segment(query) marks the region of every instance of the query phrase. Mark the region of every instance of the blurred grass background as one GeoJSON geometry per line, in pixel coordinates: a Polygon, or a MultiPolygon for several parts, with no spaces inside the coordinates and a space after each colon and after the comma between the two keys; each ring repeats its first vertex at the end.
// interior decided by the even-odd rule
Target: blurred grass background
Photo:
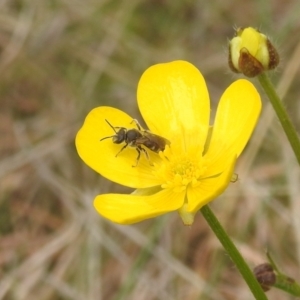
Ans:
{"type": "MultiPolygon", "coordinates": [[[[128,192],[126,188],[110,183],[84,165],[75,151],[74,138],[88,111],[97,106],[106,105],[117,107],[140,119],[136,103],[136,87],[142,72],[152,64],[179,59],[188,60],[198,67],[205,76],[210,93],[213,112],[224,89],[238,76],[230,73],[227,64],[227,40],[233,36],[233,27],[253,26],[270,35],[281,55],[281,66],[271,75],[298,130],[300,125],[299,90],[300,40],[300,2],[296,0],[253,1],[223,0],[214,1],[128,0],[48,0],[0,0],[0,299],[32,300],[61,299],[87,300],[110,299],[150,300],[197,299],[212,300],[253,299],[242,278],[199,213],[192,228],[184,227],[176,213],[130,226],[120,226],[107,221],[95,213],[92,203],[95,195],[109,191],[128,192]]],[[[280,268],[299,281],[300,241],[300,178],[299,169],[289,145],[263,93],[264,106],[262,116],[252,139],[238,163],[239,181],[231,185],[227,191],[212,204],[213,210],[239,248],[251,267],[266,261],[265,250],[269,250],[280,268]]],[[[268,292],[269,299],[286,300],[293,298],[276,289],[268,292]]]]}

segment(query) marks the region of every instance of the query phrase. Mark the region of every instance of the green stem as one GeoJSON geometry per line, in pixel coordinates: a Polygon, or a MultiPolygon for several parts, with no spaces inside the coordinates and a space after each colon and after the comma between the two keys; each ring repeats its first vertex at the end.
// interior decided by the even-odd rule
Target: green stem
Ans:
{"type": "Polygon", "coordinates": [[[295,296],[300,297],[300,285],[291,278],[282,274],[280,274],[276,276],[276,281],[274,285],[273,286],[286,292],[290,294],[295,296]]]}
{"type": "Polygon", "coordinates": [[[263,88],[267,95],[273,107],[289,141],[297,159],[300,166],[300,141],[297,133],[283,105],[281,100],[276,92],[272,83],[266,73],[263,73],[258,76],[258,79],[263,88]]]}
{"type": "Polygon", "coordinates": [[[271,256],[269,252],[266,253],[266,254],[270,264],[271,264],[275,272],[276,277],[276,281],[274,285],[273,286],[286,292],[290,294],[295,296],[300,297],[300,285],[293,279],[287,276],[280,271],[279,270],[275,262],[271,256]]]}
{"type": "Polygon", "coordinates": [[[201,210],[202,214],[217,237],[233,261],[243,277],[253,294],[256,300],[268,300],[265,294],[250,268],[248,266],[238,250],[229,237],[207,204],[201,210]]]}

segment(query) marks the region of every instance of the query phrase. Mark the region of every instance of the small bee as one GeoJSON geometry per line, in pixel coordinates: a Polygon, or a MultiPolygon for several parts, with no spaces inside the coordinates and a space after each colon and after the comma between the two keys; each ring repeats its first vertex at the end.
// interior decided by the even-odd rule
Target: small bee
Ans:
{"type": "Polygon", "coordinates": [[[140,125],[137,120],[133,119],[134,120],[130,123],[134,122],[136,124],[137,128],[128,129],[124,127],[115,127],[109,123],[109,121],[105,119],[105,120],[115,133],[115,135],[110,136],[102,138],[100,141],[110,138],[112,138],[113,143],[117,144],[126,143],[116,155],[116,158],[127,146],[134,147],[138,153],[137,160],[136,158],[136,163],[133,167],[137,167],[140,157],[142,151],[149,161],[149,156],[147,150],[143,146],[156,153],[159,153],[160,151],[164,151],[166,145],[170,145],[170,141],[158,135],[154,134],[147,130],[142,129],[140,125]]]}

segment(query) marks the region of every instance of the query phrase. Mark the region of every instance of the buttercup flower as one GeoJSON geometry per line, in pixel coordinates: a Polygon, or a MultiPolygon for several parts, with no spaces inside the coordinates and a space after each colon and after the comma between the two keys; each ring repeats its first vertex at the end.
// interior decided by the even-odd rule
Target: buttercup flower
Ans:
{"type": "Polygon", "coordinates": [[[267,36],[263,34],[254,28],[249,27],[247,28],[238,28],[236,31],[236,36],[230,41],[229,46],[229,66],[233,72],[242,73],[246,76],[251,77],[256,76],[265,71],[273,69],[278,65],[279,61],[279,56],[275,48],[267,37],[267,36]]]}
{"type": "MultiPolygon", "coordinates": [[[[260,96],[252,84],[246,80],[239,80],[230,85],[223,94],[219,103],[213,128],[209,126],[210,110],[209,96],[203,76],[192,64],[184,61],[175,61],[170,63],[155,65],[146,70],[139,81],[137,94],[138,105],[145,122],[151,132],[168,140],[170,144],[166,143],[164,151],[155,152],[142,145],[146,152],[142,151],[138,163],[136,147],[128,147],[119,152],[126,143],[116,144],[112,138],[102,139],[116,134],[107,122],[114,126],[117,133],[122,127],[129,130],[137,127],[132,117],[117,109],[104,106],[93,109],[88,115],[76,138],[77,151],[85,163],[103,176],[114,182],[136,189],[132,194],[108,194],[98,195],[94,201],[95,208],[102,216],[117,223],[130,224],[154,217],[173,211],[178,211],[184,223],[188,225],[193,223],[194,215],[199,209],[222,193],[231,181],[236,160],[241,153],[250,137],[258,118],[261,108],[260,96]]],[[[141,129],[141,134],[147,134],[141,129]]]]}

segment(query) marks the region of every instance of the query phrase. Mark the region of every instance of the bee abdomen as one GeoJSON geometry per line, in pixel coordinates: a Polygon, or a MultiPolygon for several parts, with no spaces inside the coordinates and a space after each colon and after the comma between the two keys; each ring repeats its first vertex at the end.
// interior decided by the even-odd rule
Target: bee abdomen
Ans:
{"type": "Polygon", "coordinates": [[[147,140],[144,144],[145,147],[146,145],[146,147],[154,152],[158,153],[159,151],[163,151],[165,147],[162,147],[160,146],[156,143],[150,140],[148,142],[147,140]]]}

